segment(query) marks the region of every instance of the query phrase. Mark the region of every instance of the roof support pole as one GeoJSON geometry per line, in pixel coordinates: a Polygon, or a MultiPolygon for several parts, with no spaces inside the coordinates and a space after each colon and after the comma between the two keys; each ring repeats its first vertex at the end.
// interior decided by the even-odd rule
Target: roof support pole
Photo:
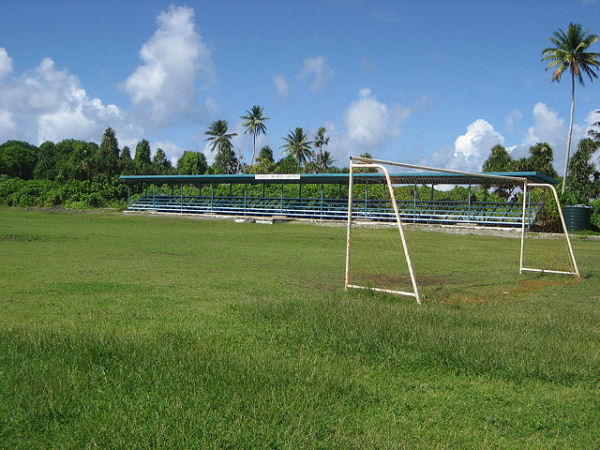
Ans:
{"type": "Polygon", "coordinates": [[[472,186],[470,183],[468,186],[468,207],[467,214],[470,219],[471,217],[471,200],[472,190],[472,186]]]}
{"type": "Polygon", "coordinates": [[[325,185],[321,184],[320,195],[320,215],[322,219],[323,217],[324,199],[324,186],[325,185]]]}
{"type": "Polygon", "coordinates": [[[417,186],[415,183],[413,186],[413,223],[416,223],[417,215],[417,186]]]}
{"type": "Polygon", "coordinates": [[[528,193],[528,223],[527,227],[528,229],[533,225],[532,221],[533,217],[532,217],[531,198],[531,190],[529,190],[528,193]]]}
{"type": "Polygon", "coordinates": [[[366,215],[368,212],[368,178],[365,184],[365,200],[364,211],[366,215]]]}

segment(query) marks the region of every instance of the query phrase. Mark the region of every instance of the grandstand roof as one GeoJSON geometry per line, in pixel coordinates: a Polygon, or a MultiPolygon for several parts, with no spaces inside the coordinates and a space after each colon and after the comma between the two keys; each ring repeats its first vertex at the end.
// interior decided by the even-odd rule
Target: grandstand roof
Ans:
{"type": "MultiPolygon", "coordinates": [[[[220,174],[198,175],[124,175],[119,178],[130,184],[142,183],[157,184],[188,184],[199,185],[222,184],[348,184],[349,173],[326,173],[322,174],[270,174],[264,175],[256,174],[238,174],[232,175],[220,174]]],[[[464,184],[479,184],[485,181],[487,175],[498,175],[508,177],[526,178],[530,182],[540,183],[557,184],[557,180],[537,172],[501,172],[464,175],[460,174],[432,172],[422,172],[418,173],[390,173],[394,183],[411,184],[430,184],[441,185],[464,184]]],[[[384,177],[379,173],[354,173],[355,182],[360,183],[372,182],[373,178],[384,177]]]]}

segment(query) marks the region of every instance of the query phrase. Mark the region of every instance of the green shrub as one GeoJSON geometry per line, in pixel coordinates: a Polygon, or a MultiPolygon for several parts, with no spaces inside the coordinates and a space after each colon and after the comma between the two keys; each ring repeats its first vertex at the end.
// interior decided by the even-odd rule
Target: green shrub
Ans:
{"type": "Polygon", "coordinates": [[[590,221],[591,226],[597,231],[600,231],[600,197],[592,202],[591,203],[592,211],[590,221]]]}
{"type": "Polygon", "coordinates": [[[92,179],[83,181],[72,179],[64,183],[48,180],[25,180],[18,178],[9,178],[4,176],[0,178],[0,205],[20,207],[40,207],[59,206],[83,208],[93,208],[110,206],[117,207],[124,205],[127,194],[127,186],[116,177],[99,176],[92,179]]]}

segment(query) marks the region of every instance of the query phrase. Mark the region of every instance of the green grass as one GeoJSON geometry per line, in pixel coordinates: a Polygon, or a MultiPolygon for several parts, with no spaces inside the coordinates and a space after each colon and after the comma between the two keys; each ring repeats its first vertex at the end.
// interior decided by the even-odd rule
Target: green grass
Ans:
{"type": "Polygon", "coordinates": [[[574,245],[584,280],[577,284],[558,277],[514,274],[515,240],[413,232],[409,239],[425,241],[437,252],[456,252],[463,241],[475,239],[483,253],[494,254],[494,267],[478,264],[481,253],[463,253],[461,258],[439,259],[426,270],[427,252],[415,252],[416,262],[427,277],[461,276],[460,281],[438,290],[432,281],[426,288],[426,302],[420,308],[410,299],[343,289],[345,229],[292,223],[264,225],[99,213],[63,213],[0,209],[0,446],[8,448],[55,447],[77,448],[94,447],[339,447],[567,447],[596,448],[600,446],[600,293],[599,241],[575,240],[574,245]]]}

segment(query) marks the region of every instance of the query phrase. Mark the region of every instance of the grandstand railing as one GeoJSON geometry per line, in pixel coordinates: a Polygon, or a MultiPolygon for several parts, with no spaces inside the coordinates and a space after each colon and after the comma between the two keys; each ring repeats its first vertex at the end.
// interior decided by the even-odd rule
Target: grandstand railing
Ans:
{"type": "MultiPolygon", "coordinates": [[[[334,198],[239,197],[235,196],[196,196],[151,194],[141,196],[129,203],[128,210],[143,211],[226,214],[248,216],[271,216],[276,215],[294,218],[332,219],[346,220],[348,204],[346,199],[334,198]]],[[[421,223],[454,224],[466,223],[490,226],[522,226],[522,203],[435,200],[429,201],[397,201],[402,220],[408,223],[421,223]]],[[[375,199],[358,199],[353,201],[353,217],[359,220],[384,222],[396,220],[388,201],[375,199]]],[[[543,206],[541,203],[530,203],[526,209],[526,225],[531,227],[543,206]]]]}

